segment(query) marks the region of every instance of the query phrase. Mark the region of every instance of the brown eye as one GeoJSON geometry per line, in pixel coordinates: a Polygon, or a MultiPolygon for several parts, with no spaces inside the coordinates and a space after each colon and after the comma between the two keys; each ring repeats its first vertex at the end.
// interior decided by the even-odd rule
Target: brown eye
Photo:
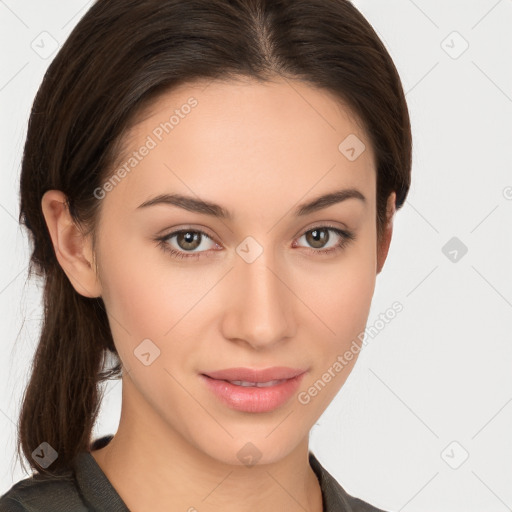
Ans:
{"type": "Polygon", "coordinates": [[[186,229],[182,229],[171,233],[162,237],[157,238],[158,245],[166,252],[177,258],[199,258],[204,252],[207,257],[212,252],[207,250],[216,246],[216,243],[208,234],[200,230],[186,229]],[[210,247],[207,246],[210,241],[210,247]]]}
{"type": "Polygon", "coordinates": [[[307,241],[312,247],[317,248],[322,248],[324,244],[329,241],[329,229],[323,228],[315,228],[315,229],[308,231],[305,236],[307,241]]]}
{"type": "Polygon", "coordinates": [[[198,232],[190,231],[181,231],[176,234],[176,243],[178,244],[179,248],[185,250],[184,251],[197,249],[201,242],[202,234],[198,232]]]}
{"type": "MultiPolygon", "coordinates": [[[[356,238],[354,233],[331,226],[319,226],[305,232],[298,240],[305,238],[305,243],[309,246],[304,248],[316,255],[330,255],[342,250],[356,238]],[[329,233],[334,233],[334,237],[329,233]]],[[[296,242],[294,242],[294,247],[297,247],[296,242]]]]}

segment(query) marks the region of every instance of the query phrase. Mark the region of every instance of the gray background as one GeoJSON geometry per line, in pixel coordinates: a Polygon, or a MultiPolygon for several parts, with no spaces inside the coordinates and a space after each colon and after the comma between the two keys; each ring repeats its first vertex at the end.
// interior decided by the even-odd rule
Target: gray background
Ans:
{"type": "MultiPolygon", "coordinates": [[[[500,512],[512,509],[512,279],[510,269],[512,258],[512,0],[447,1],[407,0],[361,0],[354,2],[381,36],[400,71],[410,110],[414,140],[413,181],[408,200],[395,217],[394,237],[383,272],[379,275],[368,326],[399,300],[405,309],[368,341],[350,378],[311,432],[311,449],[347,491],[385,510],[414,512],[473,511],[500,512]]],[[[28,252],[27,240],[18,226],[18,181],[27,120],[33,98],[52,56],[47,54],[61,44],[90,5],[77,0],[55,1],[0,0],[1,61],[0,66],[0,177],[0,225],[2,240],[0,255],[0,303],[3,348],[0,363],[0,437],[4,453],[0,465],[0,495],[26,475],[15,463],[14,454],[17,415],[41,320],[40,288],[26,279],[28,252]]],[[[120,414],[121,383],[109,384],[95,436],[115,432],[120,414]]]]}

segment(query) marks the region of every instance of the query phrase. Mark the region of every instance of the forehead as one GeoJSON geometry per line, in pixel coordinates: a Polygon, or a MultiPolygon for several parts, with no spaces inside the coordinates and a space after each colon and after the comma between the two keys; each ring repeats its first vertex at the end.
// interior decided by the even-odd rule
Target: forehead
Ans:
{"type": "Polygon", "coordinates": [[[184,119],[189,118],[187,124],[190,129],[201,128],[206,123],[212,128],[218,126],[226,129],[225,123],[228,121],[233,130],[225,131],[225,135],[235,131],[241,136],[251,128],[246,122],[249,117],[254,121],[268,122],[267,126],[256,125],[260,134],[271,133],[273,127],[280,128],[288,124],[286,132],[282,133],[282,138],[289,140],[294,134],[293,128],[309,127],[309,134],[323,136],[329,130],[340,135],[347,131],[357,134],[364,139],[364,129],[358,117],[342,99],[326,89],[322,89],[302,81],[276,77],[271,81],[263,82],[241,77],[236,79],[199,80],[195,82],[183,84],[159,95],[146,103],[136,116],[125,136],[126,147],[130,147],[130,142],[157,127],[160,122],[170,122],[172,131],[175,131],[184,119]],[[301,122],[297,123],[297,117],[301,117],[301,122]]]}
{"type": "Polygon", "coordinates": [[[371,195],[375,177],[373,149],[357,117],[335,96],[327,91],[296,80],[277,79],[273,82],[257,82],[252,80],[206,81],[184,84],[157,97],[139,113],[134,124],[124,137],[123,151],[117,161],[116,168],[125,167],[124,177],[116,187],[115,195],[128,205],[139,204],[153,194],[176,190],[210,198],[214,194],[220,203],[223,191],[247,193],[254,198],[265,190],[280,187],[284,198],[288,190],[297,200],[311,190],[311,196],[323,190],[341,185],[363,187],[371,195]],[[359,154],[345,153],[352,145],[359,154]]]}

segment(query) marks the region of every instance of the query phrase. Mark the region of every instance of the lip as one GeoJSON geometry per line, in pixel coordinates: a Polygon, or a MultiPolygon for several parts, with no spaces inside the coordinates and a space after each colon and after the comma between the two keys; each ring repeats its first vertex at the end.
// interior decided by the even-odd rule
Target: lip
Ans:
{"type": "Polygon", "coordinates": [[[291,379],[305,372],[304,369],[285,367],[272,367],[264,369],[256,369],[241,367],[237,367],[222,370],[203,372],[203,374],[215,379],[224,380],[241,380],[251,382],[267,382],[273,380],[291,379]]]}
{"type": "Polygon", "coordinates": [[[233,368],[216,371],[211,371],[198,375],[207,387],[223,404],[233,409],[244,412],[259,413],[272,411],[284,405],[297,390],[306,371],[302,369],[283,367],[274,367],[266,369],[233,368]],[[283,380],[283,382],[268,387],[242,386],[234,384],[227,381],[269,382],[273,380],[283,380]]]}

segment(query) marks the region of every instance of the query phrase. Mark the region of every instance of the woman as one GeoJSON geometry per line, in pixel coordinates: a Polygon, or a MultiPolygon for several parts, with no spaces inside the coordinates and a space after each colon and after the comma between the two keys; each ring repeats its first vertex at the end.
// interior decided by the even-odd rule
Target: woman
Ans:
{"type": "Polygon", "coordinates": [[[98,0],[75,28],[46,73],[32,108],[22,166],[20,217],[33,242],[31,270],[44,279],[45,318],[20,416],[18,447],[37,474],[16,484],[0,500],[0,510],[219,511],[243,510],[374,511],[380,510],[348,494],[308,449],[308,433],[344,383],[356,361],[378,273],[383,267],[391,240],[393,215],[403,205],[410,186],[411,136],[407,107],[397,70],[377,34],[350,2],[342,0],[98,0]],[[115,376],[123,378],[122,414],[117,434],[90,439],[101,402],[99,383],[115,376]]]}

